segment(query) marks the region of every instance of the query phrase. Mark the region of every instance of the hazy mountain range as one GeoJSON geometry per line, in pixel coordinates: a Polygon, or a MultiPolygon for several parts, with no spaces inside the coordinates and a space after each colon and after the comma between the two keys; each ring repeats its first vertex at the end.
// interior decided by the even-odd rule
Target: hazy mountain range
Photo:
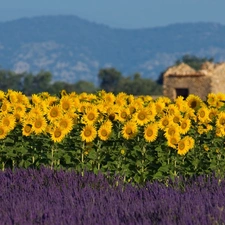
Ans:
{"type": "Polygon", "coordinates": [[[76,16],[40,16],[42,17],[26,18],[0,23],[0,66],[4,69],[9,69],[18,72],[26,71],[35,74],[42,70],[46,70],[52,72],[54,80],[61,80],[72,83],[76,82],[79,80],[84,80],[96,83],[98,82],[97,75],[100,68],[113,67],[120,71],[124,76],[133,74],[139,72],[143,77],[157,79],[160,73],[169,66],[173,65],[176,60],[180,58],[185,54],[190,54],[202,57],[212,57],[217,61],[225,61],[225,26],[217,23],[184,23],[146,29],[119,29],[111,28],[105,25],[98,24],[81,19],[76,16]]]}

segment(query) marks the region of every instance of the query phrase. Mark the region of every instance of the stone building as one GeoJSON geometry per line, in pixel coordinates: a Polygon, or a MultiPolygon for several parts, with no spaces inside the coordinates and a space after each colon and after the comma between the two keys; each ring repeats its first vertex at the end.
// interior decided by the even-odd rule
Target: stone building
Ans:
{"type": "Polygon", "coordinates": [[[190,94],[194,94],[198,96],[202,99],[205,100],[208,93],[218,93],[220,92],[225,93],[225,63],[215,63],[207,62],[202,65],[201,70],[196,71],[192,68],[186,64],[182,63],[176,66],[171,67],[164,73],[163,78],[163,95],[168,97],[174,99],[179,96],[183,96],[186,97],[190,94]]]}

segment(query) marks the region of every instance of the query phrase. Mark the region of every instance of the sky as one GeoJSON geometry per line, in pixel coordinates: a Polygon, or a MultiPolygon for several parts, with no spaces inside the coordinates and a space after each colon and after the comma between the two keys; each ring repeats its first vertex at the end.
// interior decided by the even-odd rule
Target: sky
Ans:
{"type": "Polygon", "coordinates": [[[225,0],[0,0],[0,22],[8,21],[26,17],[30,17],[46,15],[75,15],[81,18],[89,21],[107,25],[114,28],[124,28],[129,29],[144,28],[148,28],[167,25],[176,23],[193,22],[216,22],[225,25],[225,0]]]}

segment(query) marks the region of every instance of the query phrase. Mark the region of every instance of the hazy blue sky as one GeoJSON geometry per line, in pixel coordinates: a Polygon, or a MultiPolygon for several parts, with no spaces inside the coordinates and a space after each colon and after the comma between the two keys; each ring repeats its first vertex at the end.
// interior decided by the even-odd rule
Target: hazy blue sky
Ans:
{"type": "Polygon", "coordinates": [[[197,22],[201,21],[210,22],[218,22],[225,25],[225,0],[0,0],[0,21],[7,21],[24,17],[30,17],[42,15],[52,15],[65,14],[76,15],[87,20],[108,25],[112,27],[125,28],[137,28],[162,26],[174,23],[189,22],[197,22]]]}

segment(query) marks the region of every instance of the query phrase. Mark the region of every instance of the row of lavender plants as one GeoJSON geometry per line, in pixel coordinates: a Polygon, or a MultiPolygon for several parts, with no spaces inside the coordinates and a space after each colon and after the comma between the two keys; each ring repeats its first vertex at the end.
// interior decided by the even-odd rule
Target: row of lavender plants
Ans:
{"type": "Polygon", "coordinates": [[[127,183],[123,184],[117,176],[111,180],[101,173],[97,174],[90,172],[86,172],[82,175],[74,171],[53,170],[43,167],[39,169],[16,169],[13,171],[9,169],[0,172],[0,216],[1,220],[0,223],[5,225],[18,224],[28,225],[33,224],[96,224],[100,225],[111,224],[115,225],[120,224],[181,224],[225,224],[224,204],[225,200],[225,181],[218,178],[212,175],[203,175],[187,179],[181,178],[173,180],[168,180],[167,185],[157,182],[159,181],[148,182],[144,185],[134,185],[127,183]]]}

